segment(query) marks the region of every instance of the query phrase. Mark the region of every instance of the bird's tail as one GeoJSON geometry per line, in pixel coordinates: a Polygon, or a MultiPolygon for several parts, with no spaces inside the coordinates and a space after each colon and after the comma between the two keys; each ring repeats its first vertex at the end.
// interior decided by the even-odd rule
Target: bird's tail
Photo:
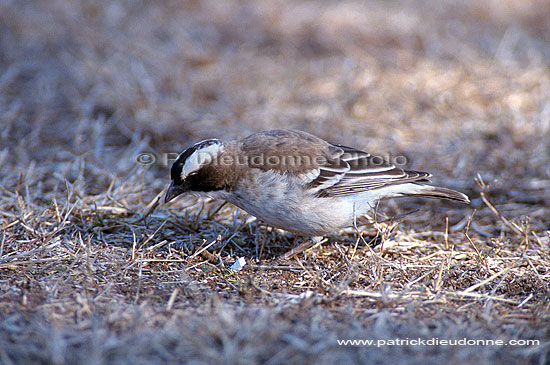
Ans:
{"type": "Polygon", "coordinates": [[[446,199],[460,202],[462,203],[469,204],[470,200],[468,196],[460,192],[451,189],[440,187],[428,185],[419,184],[415,184],[417,187],[416,191],[409,192],[402,195],[417,197],[431,198],[442,199],[446,199]]]}

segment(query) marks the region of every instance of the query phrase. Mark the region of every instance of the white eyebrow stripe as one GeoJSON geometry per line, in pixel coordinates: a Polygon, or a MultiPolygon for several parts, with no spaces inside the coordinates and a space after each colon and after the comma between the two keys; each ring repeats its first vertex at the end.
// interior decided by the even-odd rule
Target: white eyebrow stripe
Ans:
{"type": "Polygon", "coordinates": [[[181,176],[182,180],[183,180],[192,173],[197,171],[203,166],[208,164],[218,157],[220,153],[224,151],[222,144],[218,143],[213,144],[195,151],[188,157],[182,169],[181,176]]]}

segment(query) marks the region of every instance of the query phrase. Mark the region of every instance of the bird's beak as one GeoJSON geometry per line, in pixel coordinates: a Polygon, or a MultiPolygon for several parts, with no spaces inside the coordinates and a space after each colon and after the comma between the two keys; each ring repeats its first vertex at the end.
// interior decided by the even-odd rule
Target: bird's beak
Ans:
{"type": "Polygon", "coordinates": [[[176,197],[186,191],[183,187],[176,185],[175,186],[173,181],[172,181],[169,187],[165,196],[164,202],[165,204],[172,200],[176,197]]]}

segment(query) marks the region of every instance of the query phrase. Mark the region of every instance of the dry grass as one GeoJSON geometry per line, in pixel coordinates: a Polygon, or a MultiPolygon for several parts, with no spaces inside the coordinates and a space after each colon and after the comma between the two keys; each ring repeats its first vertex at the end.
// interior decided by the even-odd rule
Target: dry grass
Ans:
{"type": "Polygon", "coordinates": [[[476,2],[356,1],[174,1],[152,2],[43,1],[0,2],[0,363],[7,363],[304,363],[442,363],[484,362],[543,364],[550,360],[550,161],[549,2],[540,0],[476,2]],[[433,171],[438,183],[467,192],[473,200],[470,208],[443,202],[405,200],[382,203],[374,226],[363,221],[360,236],[352,229],[336,233],[300,254],[282,261],[275,260],[303,239],[261,225],[232,206],[185,197],[168,206],[153,204],[169,180],[164,157],[203,137],[240,136],[277,126],[304,129],[330,140],[381,153],[407,156],[410,167],[433,171]],[[540,340],[537,346],[338,346],[337,339],[434,339],[540,340]],[[158,159],[148,166],[135,161],[143,152],[152,152],[158,159]],[[249,264],[237,273],[228,268],[241,255],[249,264]]]}

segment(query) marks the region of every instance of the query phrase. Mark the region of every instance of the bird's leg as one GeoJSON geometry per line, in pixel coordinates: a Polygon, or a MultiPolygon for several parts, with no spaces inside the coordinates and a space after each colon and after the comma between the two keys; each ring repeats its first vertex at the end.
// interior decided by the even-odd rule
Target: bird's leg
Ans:
{"type": "Polygon", "coordinates": [[[260,261],[262,256],[267,236],[267,232],[268,228],[266,224],[262,221],[257,220],[257,223],[254,242],[255,240],[255,251],[257,260],[260,261]],[[263,232],[263,233],[261,241],[261,245],[259,245],[258,229],[259,230],[263,232]],[[263,230],[262,228],[263,225],[263,230]]]}
{"type": "Polygon", "coordinates": [[[360,232],[359,231],[357,227],[356,210],[356,206],[354,201],[353,204],[353,226],[356,232],[360,232]]]}
{"type": "Polygon", "coordinates": [[[377,205],[373,207],[371,205],[372,212],[372,216],[369,214],[364,214],[370,224],[377,230],[376,236],[372,237],[368,233],[367,236],[369,241],[366,240],[363,234],[364,232],[359,230],[356,224],[355,204],[354,207],[354,228],[358,236],[355,244],[354,255],[359,242],[361,241],[366,245],[373,247],[379,245],[382,241],[381,231],[378,224],[377,219],[377,214],[378,202],[377,205]]]}
{"type": "Polygon", "coordinates": [[[278,263],[291,258],[303,252],[308,249],[314,245],[319,243],[323,240],[323,236],[315,236],[303,242],[289,251],[285,253],[276,259],[275,258],[275,263],[278,263]]]}
{"type": "Polygon", "coordinates": [[[357,217],[356,213],[355,202],[353,204],[353,227],[358,236],[358,242],[361,238],[362,240],[363,232],[358,229],[357,224],[357,217]]]}
{"type": "Polygon", "coordinates": [[[354,247],[353,253],[351,257],[354,258],[356,253],[359,241],[362,239],[364,240],[362,236],[362,232],[360,232],[358,228],[356,222],[357,224],[356,210],[355,201],[353,204],[353,226],[357,235],[356,241],[354,247]]]}
{"type": "Polygon", "coordinates": [[[264,249],[264,247],[266,242],[268,230],[268,228],[266,224],[263,231],[263,235],[260,249],[258,257],[258,260],[262,260],[261,259],[264,249]]]}

